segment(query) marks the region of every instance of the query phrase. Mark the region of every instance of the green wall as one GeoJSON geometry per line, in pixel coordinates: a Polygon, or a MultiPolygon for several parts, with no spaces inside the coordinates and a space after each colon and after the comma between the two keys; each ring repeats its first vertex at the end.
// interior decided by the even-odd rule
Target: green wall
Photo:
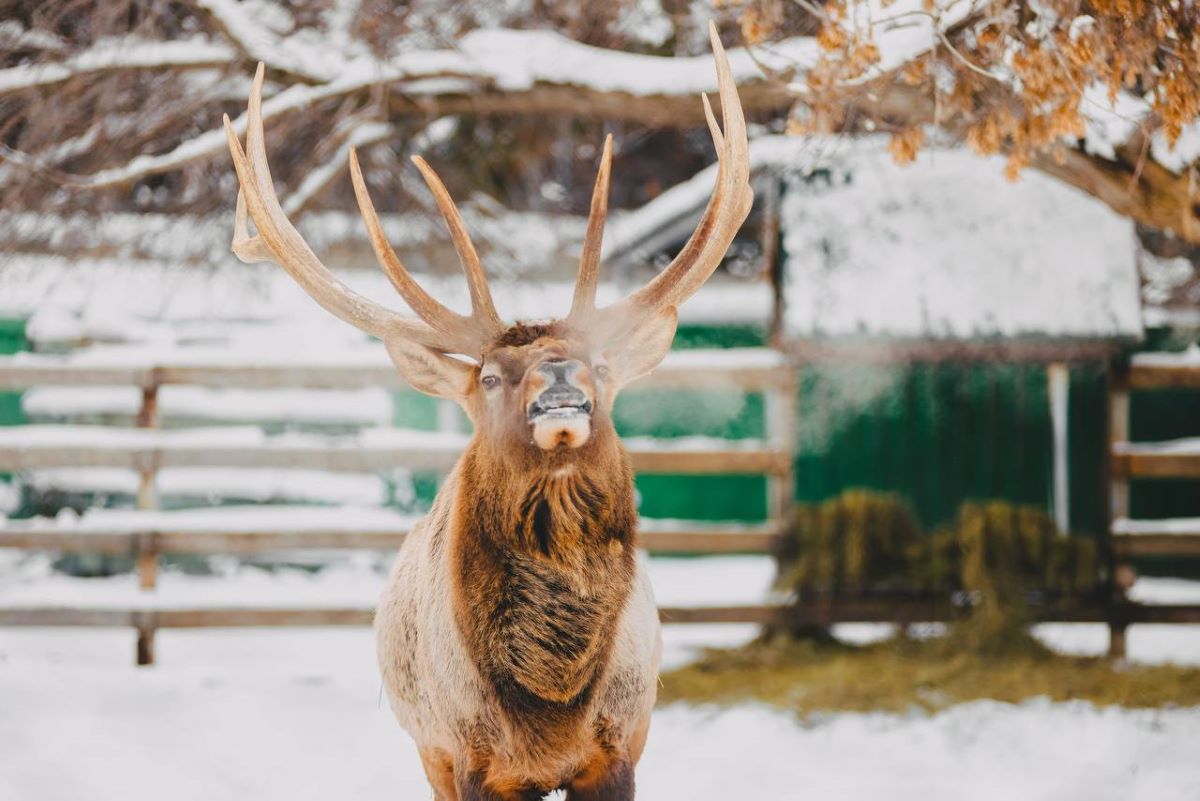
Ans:
{"type": "MultiPolygon", "coordinates": [[[[20,319],[0,318],[0,354],[10,354],[26,350],[29,344],[25,334],[25,321],[20,319]]],[[[15,425],[26,422],[22,410],[20,392],[0,392],[0,426],[15,425]]],[[[12,477],[9,473],[0,472],[0,484],[8,484],[12,477]]]]}
{"type": "MultiPolygon", "coordinates": [[[[963,500],[997,498],[1051,508],[1053,453],[1046,369],[1039,365],[935,363],[900,366],[813,366],[801,371],[797,468],[797,498],[806,501],[822,501],[855,486],[900,492],[910,499],[922,523],[929,528],[951,519],[963,500]]],[[[1099,367],[1076,366],[1071,369],[1068,438],[1072,529],[1096,533],[1103,527],[1100,499],[1104,437],[1104,374],[1099,367]]]]}
{"type": "MultiPolygon", "coordinates": [[[[28,342],[25,333],[25,321],[20,319],[0,318],[0,354],[11,354],[23,351],[28,349],[28,342]]],[[[21,407],[21,392],[0,392],[0,425],[15,425],[25,422],[21,407]]]]}

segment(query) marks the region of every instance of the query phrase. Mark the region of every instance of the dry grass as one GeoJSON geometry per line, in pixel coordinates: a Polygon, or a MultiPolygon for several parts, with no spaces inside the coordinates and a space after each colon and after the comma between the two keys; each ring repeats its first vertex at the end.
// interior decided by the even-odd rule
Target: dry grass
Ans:
{"type": "Polygon", "coordinates": [[[1103,705],[1134,707],[1200,706],[1200,669],[1171,666],[1119,666],[1102,659],[1061,656],[1036,647],[1022,653],[988,657],[952,649],[946,640],[921,641],[899,638],[863,647],[776,638],[758,641],[740,649],[709,651],[699,662],[662,675],[660,703],[685,702],[729,704],[755,700],[792,710],[803,716],[822,711],[902,711],[914,708],[935,711],[957,703],[981,699],[1017,702],[1040,695],[1056,701],[1079,699],[1103,705]]]}

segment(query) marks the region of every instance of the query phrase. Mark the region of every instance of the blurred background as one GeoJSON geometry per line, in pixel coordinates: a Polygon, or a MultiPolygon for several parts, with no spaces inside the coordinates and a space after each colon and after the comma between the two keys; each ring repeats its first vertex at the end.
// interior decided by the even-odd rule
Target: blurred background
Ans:
{"type": "Polygon", "coordinates": [[[368,622],[393,553],[471,434],[458,409],[404,387],[378,343],[324,313],[275,264],[240,264],[229,251],[237,186],[220,120],[227,113],[240,132],[255,63],[265,63],[264,119],[272,175],[285,210],[317,254],[348,284],[389,307],[405,308],[375,264],[348,181],[347,154],[355,147],[389,240],[425,288],[459,311],[470,305],[449,236],[409,157],[427,158],[456,198],[508,320],[553,318],[567,311],[601,145],[611,132],[615,151],[600,300],[636,289],[677,255],[703,213],[715,179],[715,155],[697,95],[717,90],[707,26],[713,20],[728,51],[749,124],[754,208],[716,275],[683,309],[674,349],[660,370],[624,393],[614,415],[635,462],[643,542],[666,623],[662,705],[639,778],[645,798],[899,794],[900,798],[1191,797],[1200,785],[1188,745],[1200,730],[1200,38],[1192,5],[964,0],[618,0],[613,2],[297,0],[0,0],[0,707],[0,796],[16,798],[421,797],[427,790],[412,748],[381,702],[368,622]]]}

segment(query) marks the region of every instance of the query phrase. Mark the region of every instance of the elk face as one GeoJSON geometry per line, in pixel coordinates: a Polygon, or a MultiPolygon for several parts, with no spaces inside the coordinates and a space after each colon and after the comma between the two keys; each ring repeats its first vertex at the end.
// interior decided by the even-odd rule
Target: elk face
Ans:
{"type": "Polygon", "coordinates": [[[676,307],[694,293],[716,269],[750,209],[752,198],[745,122],[730,67],[714,27],[709,26],[716,63],[724,130],[718,125],[705,95],[701,101],[718,156],[717,180],[712,197],[696,229],[675,260],[638,291],[602,309],[595,306],[612,152],[611,136],[606,140],[593,195],[578,277],[568,316],[552,323],[505,325],[494,306],[485,273],[458,211],[441,181],[423,159],[413,157],[444,217],[467,278],[472,308],[470,316],[458,314],[431,297],[409,274],[385,238],[352,148],[349,159],[352,183],[374,252],[391,282],[419,319],[400,315],[357,294],[336,279],[318,259],[284,213],[276,195],[267,162],[262,117],[263,64],[259,65],[248,104],[245,150],[227,116],[224,124],[239,183],[232,248],[242,261],[276,261],[327,311],[383,341],[400,374],[417,390],[461,403],[485,439],[559,454],[579,451],[613,435],[609,413],[619,388],[653,369],[665,355],[676,330],[676,307]],[[257,235],[250,236],[247,215],[256,223],[257,235]]]}
{"type": "Polygon", "coordinates": [[[524,345],[505,345],[492,350],[480,365],[477,415],[486,435],[517,439],[546,451],[580,448],[590,440],[593,428],[593,416],[605,413],[597,409],[602,404],[603,379],[608,369],[601,356],[594,360],[581,343],[545,336],[524,345]]]}
{"type": "Polygon", "coordinates": [[[610,414],[616,395],[624,384],[650,370],[666,353],[675,332],[675,315],[671,313],[656,316],[654,326],[641,326],[636,355],[620,347],[596,347],[583,334],[567,330],[565,322],[517,325],[507,330],[484,356],[476,375],[474,389],[463,404],[483,436],[510,447],[528,447],[558,453],[578,449],[597,439],[603,440],[614,435],[610,414]]]}

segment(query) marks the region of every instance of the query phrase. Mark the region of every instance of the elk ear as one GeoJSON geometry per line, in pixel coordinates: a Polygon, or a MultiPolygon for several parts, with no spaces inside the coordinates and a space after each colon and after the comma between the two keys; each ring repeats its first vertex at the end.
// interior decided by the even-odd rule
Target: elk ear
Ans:
{"type": "Polygon", "coordinates": [[[611,343],[603,350],[615,379],[614,385],[619,388],[650,372],[661,362],[669,350],[677,329],[677,312],[675,306],[667,306],[634,326],[611,343]]]}
{"type": "Polygon", "coordinates": [[[398,337],[384,340],[386,349],[401,375],[414,389],[432,396],[463,402],[469,394],[473,381],[475,368],[470,364],[437,352],[425,346],[398,337]]]}

